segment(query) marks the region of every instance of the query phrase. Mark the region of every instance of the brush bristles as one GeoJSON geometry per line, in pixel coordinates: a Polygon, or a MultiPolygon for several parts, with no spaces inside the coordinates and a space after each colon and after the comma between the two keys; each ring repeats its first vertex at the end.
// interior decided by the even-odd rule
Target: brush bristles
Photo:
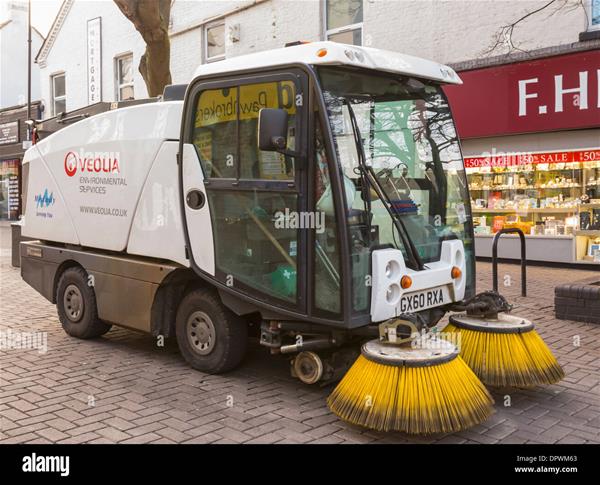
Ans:
{"type": "Polygon", "coordinates": [[[475,373],[485,384],[496,387],[532,387],[537,385],[552,384],[561,380],[564,376],[563,370],[545,343],[534,329],[524,333],[496,333],[459,328],[450,323],[442,332],[461,332],[461,343],[460,354],[464,360],[475,373]]]}
{"type": "Polygon", "coordinates": [[[428,434],[454,432],[468,428],[484,421],[493,413],[493,399],[477,377],[459,356],[449,362],[425,367],[405,367],[384,365],[369,360],[361,355],[328,398],[327,402],[332,412],[342,419],[354,424],[381,431],[400,431],[413,434],[428,434]]]}

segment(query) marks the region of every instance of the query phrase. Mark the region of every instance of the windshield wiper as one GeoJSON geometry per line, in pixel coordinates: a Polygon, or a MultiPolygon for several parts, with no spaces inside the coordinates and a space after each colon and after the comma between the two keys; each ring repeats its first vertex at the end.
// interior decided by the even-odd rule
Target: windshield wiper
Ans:
{"type": "Polygon", "coordinates": [[[357,152],[359,169],[361,173],[361,177],[363,188],[367,195],[366,199],[368,212],[371,212],[369,187],[373,187],[379,198],[382,202],[391,218],[398,233],[408,256],[407,267],[414,270],[424,270],[424,265],[415,247],[401,218],[397,217],[392,208],[392,204],[388,196],[381,187],[373,170],[366,162],[366,157],[360,131],[355,114],[350,102],[347,98],[343,99],[348,108],[349,115],[353,131],[353,136],[357,152]]]}

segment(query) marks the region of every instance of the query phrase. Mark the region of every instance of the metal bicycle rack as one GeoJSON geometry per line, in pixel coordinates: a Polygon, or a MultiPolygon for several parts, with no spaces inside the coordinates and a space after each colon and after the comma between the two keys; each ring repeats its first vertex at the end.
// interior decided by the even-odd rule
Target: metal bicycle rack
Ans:
{"type": "Polygon", "coordinates": [[[492,256],[493,272],[492,276],[493,280],[493,287],[494,291],[498,292],[498,263],[497,259],[498,248],[497,248],[500,236],[504,234],[515,233],[519,235],[521,246],[521,296],[527,296],[526,275],[526,245],[525,236],[522,230],[517,228],[504,228],[497,232],[494,237],[492,247],[492,256]]]}

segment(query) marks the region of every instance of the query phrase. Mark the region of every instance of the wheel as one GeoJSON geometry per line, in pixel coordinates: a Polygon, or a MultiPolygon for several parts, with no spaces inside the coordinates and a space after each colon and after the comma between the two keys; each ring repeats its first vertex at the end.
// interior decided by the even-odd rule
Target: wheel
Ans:
{"type": "Polygon", "coordinates": [[[231,370],[240,364],[246,353],[248,336],[248,327],[245,321],[223,305],[215,291],[204,288],[193,290],[184,297],[179,306],[176,319],[176,335],[179,348],[184,358],[192,367],[205,373],[216,374],[231,370]]]}
{"type": "Polygon", "coordinates": [[[98,318],[95,294],[92,286],[88,285],[88,274],[80,267],[71,267],[64,271],[58,282],[56,299],[59,319],[65,332],[74,337],[85,339],[101,336],[110,330],[111,326],[98,318]]]}

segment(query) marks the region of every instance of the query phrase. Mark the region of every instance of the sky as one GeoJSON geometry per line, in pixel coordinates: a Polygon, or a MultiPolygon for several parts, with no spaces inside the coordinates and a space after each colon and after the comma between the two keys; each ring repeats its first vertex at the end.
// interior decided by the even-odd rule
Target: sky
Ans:
{"type": "MultiPolygon", "coordinates": [[[[32,25],[45,37],[48,33],[57,14],[64,0],[31,0],[32,25]]],[[[23,4],[26,11],[27,5],[27,0],[0,0],[0,23],[8,18],[9,5],[15,3],[23,4]]]]}
{"type": "MultiPolygon", "coordinates": [[[[32,25],[45,37],[47,34],[62,3],[62,0],[31,0],[32,8],[31,12],[32,20],[32,25]]],[[[1,1],[7,1],[5,0],[0,0],[1,1]]]]}

